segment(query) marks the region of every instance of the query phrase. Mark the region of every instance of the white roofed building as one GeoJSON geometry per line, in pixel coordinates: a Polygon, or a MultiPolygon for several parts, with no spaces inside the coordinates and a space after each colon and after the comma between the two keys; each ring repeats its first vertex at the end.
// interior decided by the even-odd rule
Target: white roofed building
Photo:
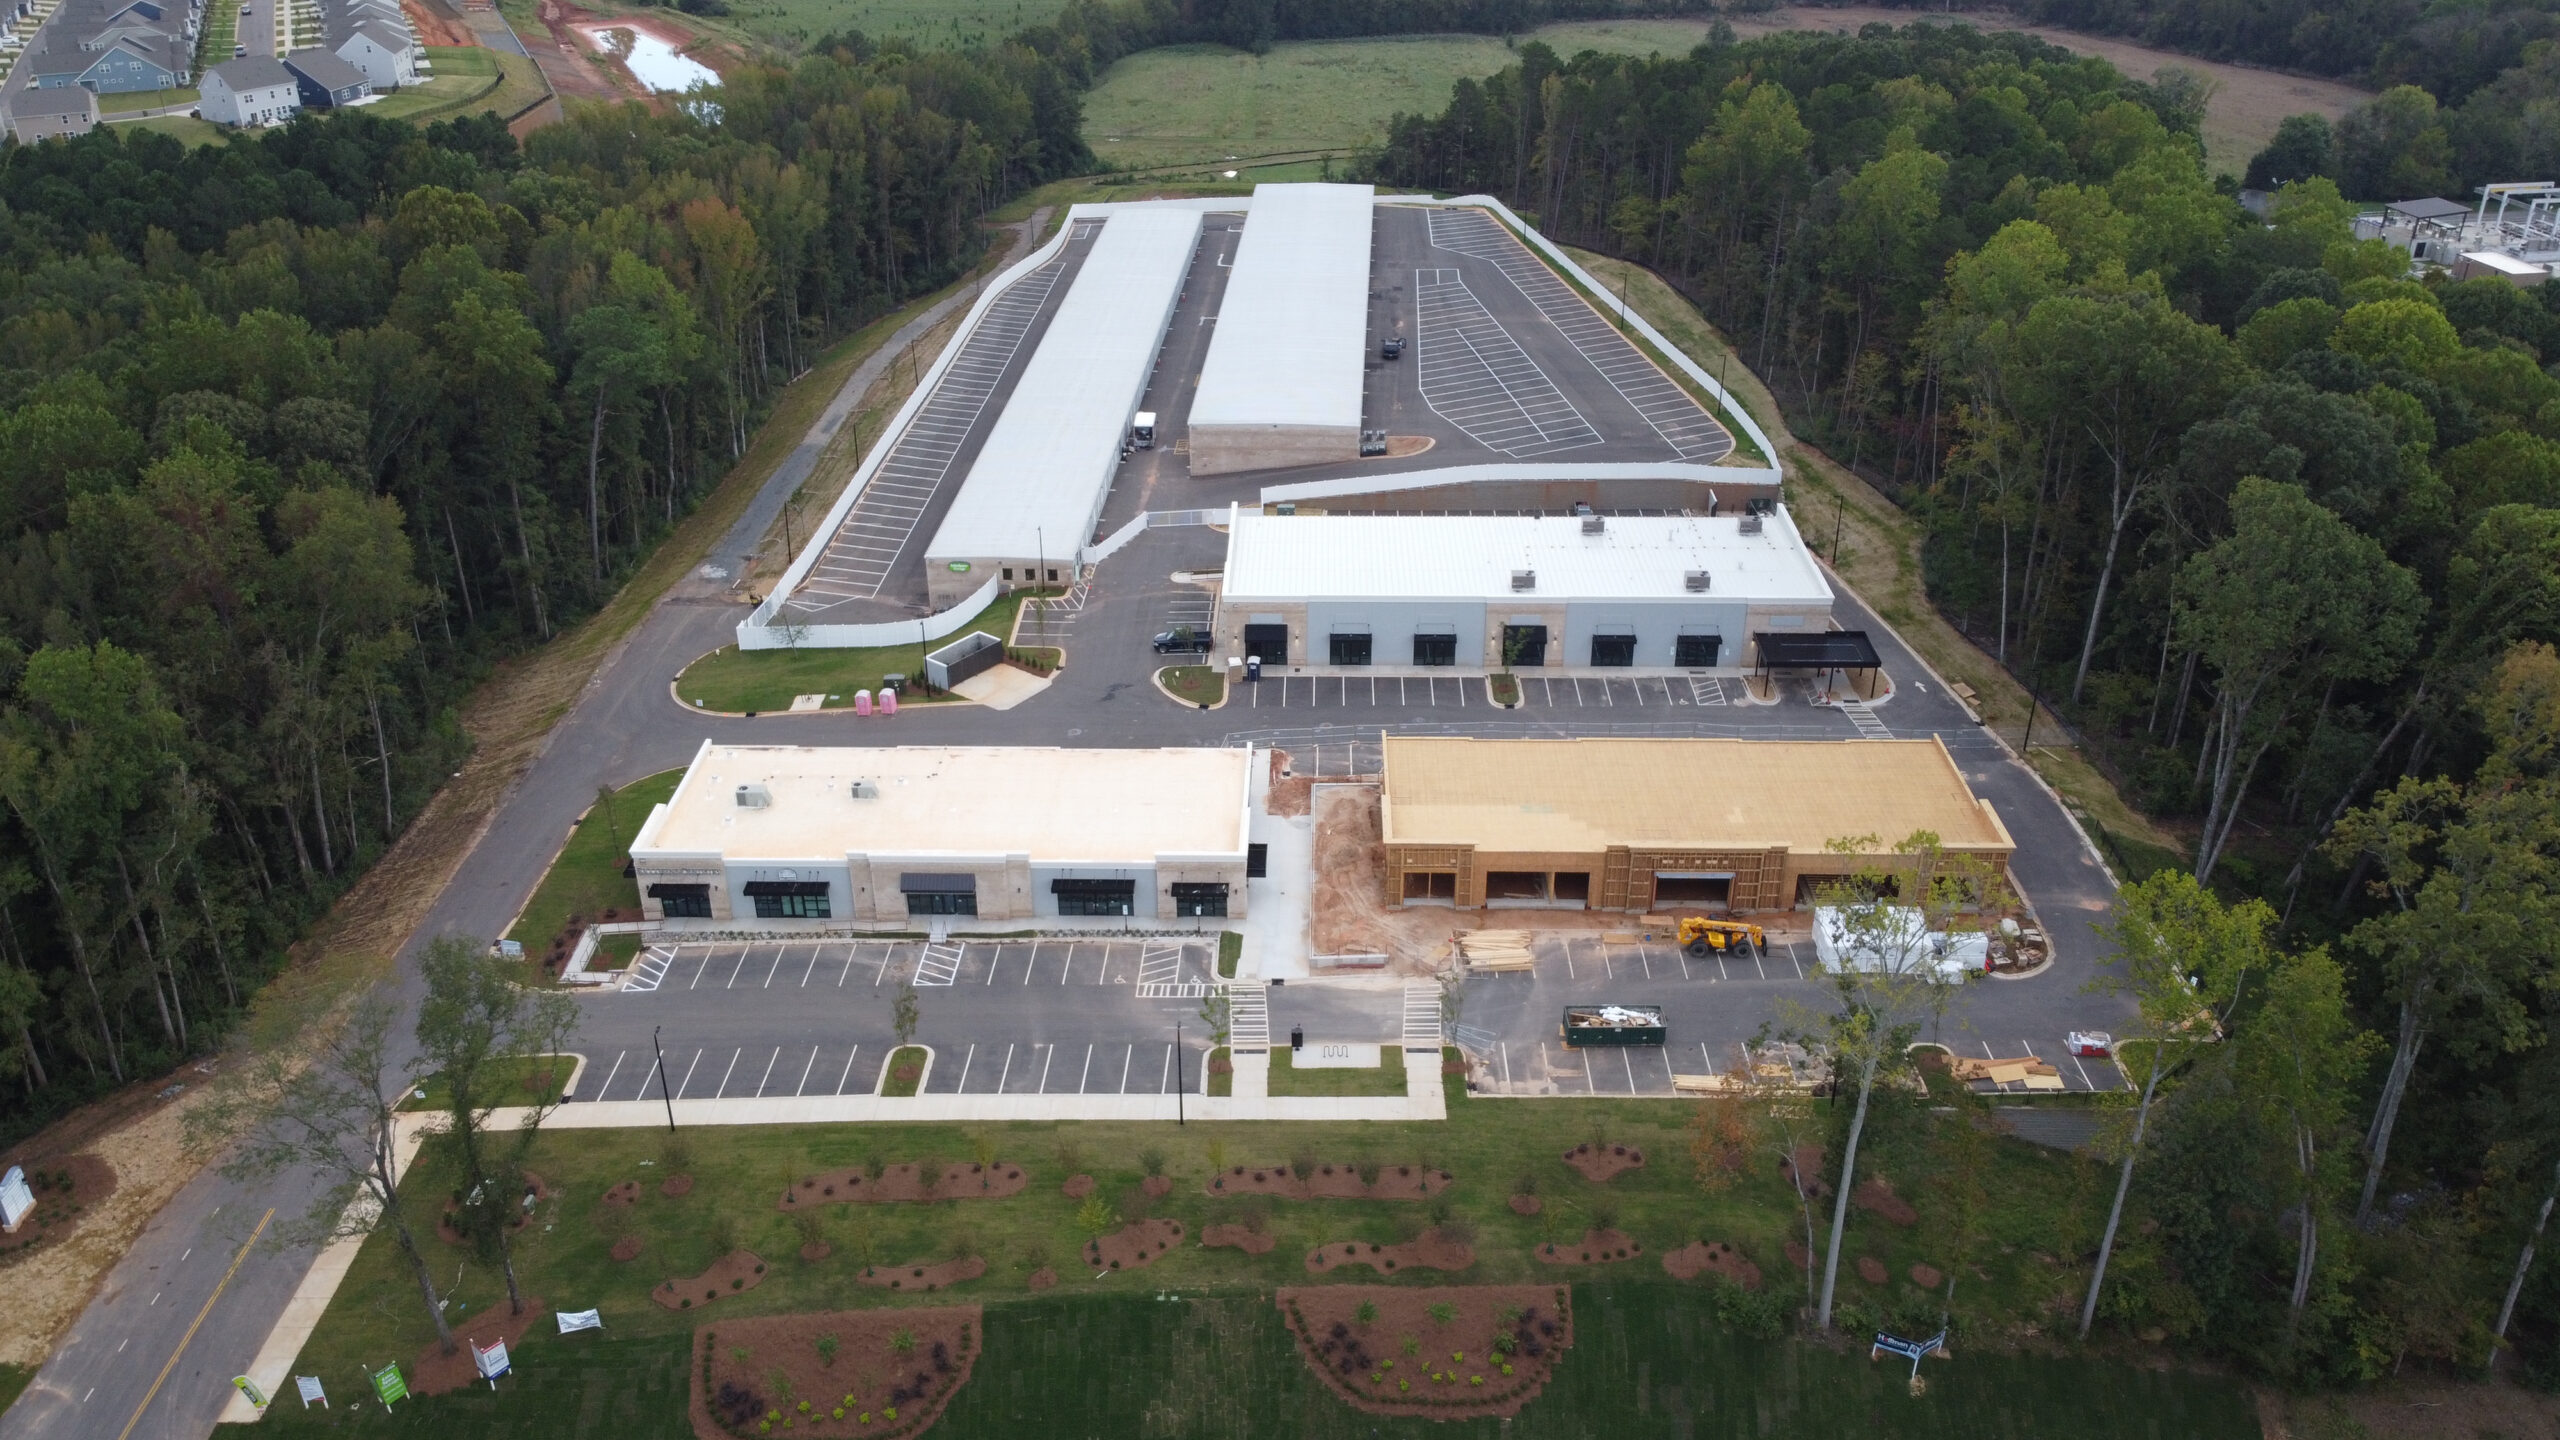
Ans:
{"type": "Polygon", "coordinates": [[[1147,389],[1201,232],[1203,212],[1189,207],[1116,210],[1109,215],[926,551],[929,594],[937,609],[958,601],[993,578],[1012,583],[1064,583],[1073,577],[1076,553],[1089,541],[1113,479],[1131,419],[1147,389]]]}
{"type": "Polygon", "coordinates": [[[1213,474],[1357,458],[1362,424],[1374,195],[1368,184],[1265,184],[1256,187],[1188,418],[1190,468],[1193,474],[1213,474]]]}
{"type": "Polygon", "coordinates": [[[1455,668],[1470,671],[1556,669],[1730,670],[1749,667],[1749,637],[1762,632],[1816,634],[1829,629],[1834,594],[1782,506],[1764,515],[1689,516],[1273,515],[1239,511],[1232,520],[1214,634],[1218,654],[1314,670],[1455,668]]]}

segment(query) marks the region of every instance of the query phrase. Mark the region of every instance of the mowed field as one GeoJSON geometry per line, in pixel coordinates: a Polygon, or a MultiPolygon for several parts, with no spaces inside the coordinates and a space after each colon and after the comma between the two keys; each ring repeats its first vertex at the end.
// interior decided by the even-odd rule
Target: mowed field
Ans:
{"type": "MultiPolygon", "coordinates": [[[[1313,178],[1253,171],[1256,156],[1297,166],[1320,152],[1343,154],[1380,141],[1396,111],[1438,111],[1457,78],[1488,76],[1515,62],[1516,52],[1502,40],[1486,36],[1420,35],[1276,45],[1261,57],[1216,46],[1167,47],[1134,55],[1114,66],[1086,102],[1086,136],[1096,155],[1118,166],[1223,167],[1232,159],[1245,178],[1313,178]]],[[[2172,62],[2201,70],[2218,83],[2205,123],[2208,159],[2216,169],[2238,174],[2288,113],[2317,112],[2333,119],[2365,96],[2349,85],[2201,61],[2126,42],[2004,22],[2082,54],[2101,56],[2138,79],[2172,62]]],[[[1710,21],[1633,19],[1559,24],[1535,31],[1533,37],[1568,55],[1587,50],[1625,54],[1682,54],[1704,39],[1710,21]]],[[[1868,23],[1971,22],[1964,17],[1851,7],[1793,9],[1733,18],[1745,37],[1785,29],[1855,29],[1868,23]]]]}

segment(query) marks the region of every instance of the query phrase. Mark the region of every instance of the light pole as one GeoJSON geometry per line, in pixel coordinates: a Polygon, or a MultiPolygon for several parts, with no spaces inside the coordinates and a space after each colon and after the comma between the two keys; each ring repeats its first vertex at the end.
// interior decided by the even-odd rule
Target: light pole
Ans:
{"type": "Polygon", "coordinates": [[[659,1040],[659,1032],[661,1027],[653,1026],[652,1040],[659,1077],[661,1081],[662,1099],[665,1103],[669,1129],[672,1134],[676,1128],[672,1109],[671,1096],[668,1089],[662,1049],[659,1040]]]}

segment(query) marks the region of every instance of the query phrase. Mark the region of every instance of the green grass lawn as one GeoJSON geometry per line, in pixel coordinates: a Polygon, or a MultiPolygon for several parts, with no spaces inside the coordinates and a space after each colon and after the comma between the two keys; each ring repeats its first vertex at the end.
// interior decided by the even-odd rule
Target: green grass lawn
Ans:
{"type": "Polygon", "coordinates": [[[1400,1048],[1382,1047],[1382,1065],[1363,1068],[1296,1068],[1291,1050],[1284,1046],[1275,1046],[1270,1055],[1269,1094],[1276,1096],[1390,1096],[1406,1094],[1407,1081],[1400,1048]]]}
{"type": "Polygon", "coordinates": [[[1229,1047],[1221,1045],[1212,1048],[1204,1062],[1207,1066],[1205,1094],[1213,1098],[1231,1097],[1233,1092],[1232,1059],[1229,1047]],[[1230,1069],[1223,1071],[1214,1068],[1221,1061],[1228,1062],[1230,1069]]]}
{"type": "Polygon", "coordinates": [[[174,115],[115,122],[120,129],[155,131],[173,136],[189,147],[211,144],[227,144],[232,132],[213,123],[183,115],[174,115]]]}
{"type": "MultiPolygon", "coordinates": [[[[576,1061],[568,1057],[529,1057],[492,1062],[494,1078],[509,1104],[528,1103],[555,1098],[569,1081],[576,1061]]],[[[449,1091],[439,1074],[423,1078],[399,1108],[411,1111],[441,1111],[451,1103],[449,1091]],[[425,1092],[423,1096],[416,1095],[417,1088],[425,1092]]]]}
{"type": "Polygon", "coordinates": [[[1234,979],[1241,954],[1243,937],[1239,931],[1222,931],[1219,938],[1218,973],[1222,979],[1234,979]]]}
{"type": "Polygon", "coordinates": [[[916,1094],[922,1079],[922,1070],[928,1059],[927,1053],[922,1047],[906,1046],[893,1051],[887,1063],[887,1073],[882,1089],[882,1094],[895,1097],[911,1097],[916,1094]],[[904,1073],[911,1068],[913,1073],[904,1073]]]}
{"type": "Polygon", "coordinates": [[[481,47],[426,47],[432,75],[421,83],[386,94],[369,107],[377,117],[425,122],[483,108],[498,109],[496,103],[476,104],[494,94],[506,80],[498,53],[481,47]]]}
{"type": "Polygon", "coordinates": [[[35,1367],[10,1364],[0,1364],[0,1413],[4,1413],[15,1402],[31,1382],[35,1373],[35,1367]]]}
{"type": "Polygon", "coordinates": [[[1225,680],[1223,672],[1217,667],[1204,665],[1171,666],[1160,670],[1157,677],[1167,691],[1185,702],[1202,705],[1217,705],[1225,696],[1225,680]]]}
{"type": "Polygon", "coordinates": [[[178,104],[194,105],[199,98],[199,92],[192,88],[106,94],[98,97],[98,106],[102,115],[111,115],[155,109],[178,104]]]}
{"type": "MultiPolygon", "coordinates": [[[[964,630],[931,642],[862,649],[805,648],[749,652],[728,645],[693,662],[677,679],[677,692],[685,702],[711,711],[758,712],[786,711],[797,694],[827,694],[826,708],[847,708],[858,690],[877,691],[885,674],[902,673],[916,686],[922,683],[924,655],[974,631],[1007,639],[1022,603],[1032,592],[1020,591],[998,598],[964,630]]],[[[925,696],[908,695],[900,703],[934,703],[925,696]]]]}
{"type": "Polygon", "coordinates": [[[522,942],[530,960],[536,962],[573,914],[596,920],[609,908],[625,919],[637,919],[641,902],[636,883],[620,872],[631,842],[653,806],[670,798],[684,771],[671,770],[642,779],[615,792],[609,802],[601,800],[578,821],[506,938],[522,942]]]}

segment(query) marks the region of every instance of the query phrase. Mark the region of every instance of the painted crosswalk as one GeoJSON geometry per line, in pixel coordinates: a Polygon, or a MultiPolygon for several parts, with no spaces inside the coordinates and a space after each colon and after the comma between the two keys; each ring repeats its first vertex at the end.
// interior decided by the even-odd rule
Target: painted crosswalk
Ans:
{"type": "Polygon", "coordinates": [[[1863,738],[1878,739],[1892,739],[1892,733],[1876,716],[1865,701],[1851,697],[1838,700],[1837,706],[1847,717],[1863,738]]]}
{"type": "Polygon", "coordinates": [[[1270,1038],[1267,989],[1259,982],[1227,983],[1222,988],[1229,1002],[1229,1045],[1237,1053],[1265,1053],[1270,1048],[1270,1038]]]}
{"type": "Polygon", "coordinates": [[[1435,984],[1409,983],[1404,987],[1402,1013],[1402,1045],[1408,1050],[1438,1051],[1443,1039],[1443,1024],[1440,987],[1435,984]]]}
{"type": "Polygon", "coordinates": [[[913,983],[918,986],[933,987],[946,987],[954,984],[967,948],[957,943],[937,942],[927,944],[918,956],[913,983]]]}
{"type": "Polygon", "coordinates": [[[627,993],[644,993],[656,990],[663,981],[668,968],[674,961],[677,952],[668,946],[651,946],[629,969],[620,988],[627,993]]]}

